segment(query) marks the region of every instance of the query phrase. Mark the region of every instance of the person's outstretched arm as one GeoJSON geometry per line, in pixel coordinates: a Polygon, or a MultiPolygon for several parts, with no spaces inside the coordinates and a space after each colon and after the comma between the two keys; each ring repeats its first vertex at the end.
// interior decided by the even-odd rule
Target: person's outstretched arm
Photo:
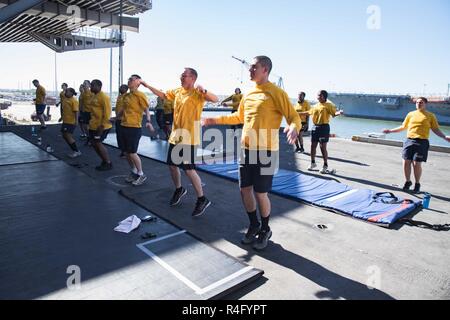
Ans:
{"type": "Polygon", "coordinates": [[[152,93],[156,95],[162,99],[167,99],[165,93],[149,85],[144,81],[142,80],[140,80],[140,84],[150,90],[152,93]]]}
{"type": "Polygon", "coordinates": [[[450,142],[450,136],[447,136],[438,128],[434,129],[431,130],[438,136],[442,138],[448,142],[450,142]]]}

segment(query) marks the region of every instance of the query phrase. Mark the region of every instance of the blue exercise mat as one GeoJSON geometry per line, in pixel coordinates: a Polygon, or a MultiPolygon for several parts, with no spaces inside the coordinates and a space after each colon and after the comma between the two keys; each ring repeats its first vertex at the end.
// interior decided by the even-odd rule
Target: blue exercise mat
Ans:
{"type": "MultiPolygon", "coordinates": [[[[418,201],[414,201],[397,197],[391,193],[377,193],[371,190],[365,190],[353,189],[346,185],[333,181],[322,179],[297,172],[285,170],[280,170],[274,177],[273,184],[271,192],[277,195],[304,202],[329,210],[346,215],[385,227],[389,227],[401,218],[411,213],[422,204],[418,201]]],[[[238,163],[227,164],[199,165],[199,169],[208,173],[235,181],[239,181],[239,174],[238,163]]]]}

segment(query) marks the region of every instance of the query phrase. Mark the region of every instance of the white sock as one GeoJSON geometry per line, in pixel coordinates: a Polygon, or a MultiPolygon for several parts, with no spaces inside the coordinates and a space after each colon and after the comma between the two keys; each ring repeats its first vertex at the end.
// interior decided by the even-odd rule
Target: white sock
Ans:
{"type": "Polygon", "coordinates": [[[133,167],[131,171],[135,174],[138,174],[138,171],[136,167],[134,167],[134,169],[133,167]]]}
{"type": "Polygon", "coordinates": [[[144,175],[143,171],[140,171],[136,173],[140,176],[143,176],[144,175]]]}

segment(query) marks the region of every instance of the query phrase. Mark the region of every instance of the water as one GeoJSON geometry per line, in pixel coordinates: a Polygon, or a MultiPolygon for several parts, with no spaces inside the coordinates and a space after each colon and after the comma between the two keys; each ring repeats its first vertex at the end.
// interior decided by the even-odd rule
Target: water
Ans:
{"type": "MultiPolygon", "coordinates": [[[[377,133],[382,134],[383,129],[392,129],[401,126],[402,122],[366,119],[343,117],[336,117],[330,122],[331,132],[341,138],[350,139],[355,135],[361,135],[365,133],[377,133]]],[[[431,131],[430,140],[431,145],[450,147],[450,144],[443,139],[437,136],[431,131]]],[[[404,132],[387,135],[387,139],[402,141],[406,139],[406,131],[402,131],[404,132]]],[[[203,117],[214,117],[231,114],[229,112],[203,112],[203,117]]],[[[441,126],[440,128],[443,133],[450,136],[450,126],[441,126]]],[[[283,118],[282,126],[286,126],[286,122],[283,118]]],[[[311,126],[311,120],[310,122],[310,128],[311,126]]]]}

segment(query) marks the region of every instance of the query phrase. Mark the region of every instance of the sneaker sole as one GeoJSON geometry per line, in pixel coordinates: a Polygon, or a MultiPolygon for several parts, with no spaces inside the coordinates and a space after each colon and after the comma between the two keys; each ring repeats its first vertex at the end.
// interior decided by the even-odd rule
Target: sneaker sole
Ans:
{"type": "Polygon", "coordinates": [[[180,204],[183,197],[187,195],[187,191],[185,188],[185,190],[179,198],[177,202],[173,204],[170,204],[171,207],[174,207],[180,204]]]}
{"type": "Polygon", "coordinates": [[[144,184],[147,180],[147,177],[145,177],[141,182],[137,183],[134,183],[137,181],[132,182],[132,185],[135,186],[140,186],[144,184]]]}
{"type": "Polygon", "coordinates": [[[191,216],[195,218],[202,216],[208,207],[212,204],[210,200],[209,202],[201,212],[197,214],[193,215],[191,216]]]}
{"type": "Polygon", "coordinates": [[[269,243],[269,241],[271,238],[273,234],[271,229],[270,232],[267,242],[267,244],[264,248],[260,248],[253,246],[253,249],[257,251],[261,251],[267,248],[267,247],[269,243]]]}

